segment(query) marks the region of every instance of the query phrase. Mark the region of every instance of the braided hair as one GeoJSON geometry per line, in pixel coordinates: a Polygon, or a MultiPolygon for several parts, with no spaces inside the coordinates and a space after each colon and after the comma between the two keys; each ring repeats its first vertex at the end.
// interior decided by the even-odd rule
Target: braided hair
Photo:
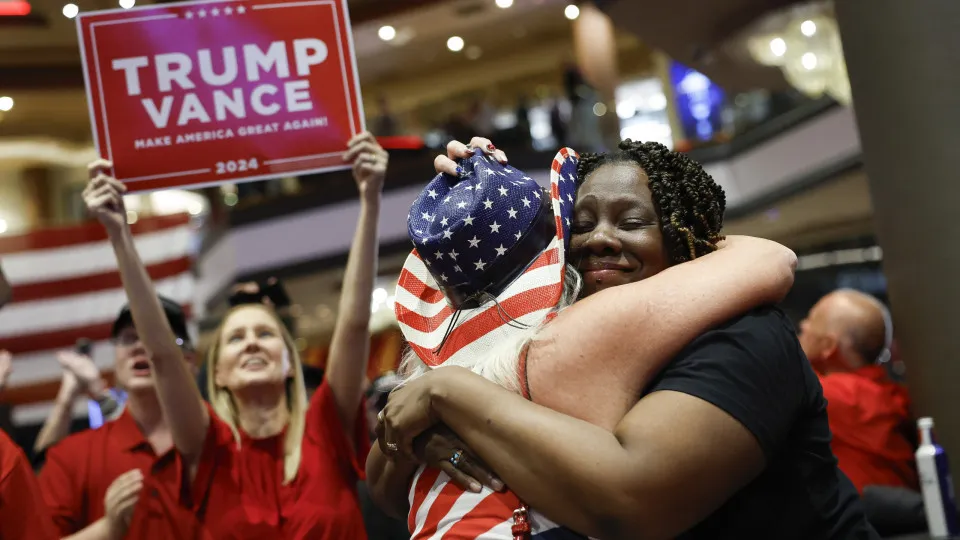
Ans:
{"type": "Polygon", "coordinates": [[[628,139],[619,143],[617,151],[606,153],[582,153],[579,161],[577,187],[581,186],[588,175],[604,164],[637,163],[649,179],[649,186],[660,221],[660,226],[666,249],[673,265],[688,261],[716,250],[718,242],[722,240],[721,230],[726,201],[724,191],[701,166],[684,154],[672,151],[662,144],[654,142],[640,143],[628,139]]]}

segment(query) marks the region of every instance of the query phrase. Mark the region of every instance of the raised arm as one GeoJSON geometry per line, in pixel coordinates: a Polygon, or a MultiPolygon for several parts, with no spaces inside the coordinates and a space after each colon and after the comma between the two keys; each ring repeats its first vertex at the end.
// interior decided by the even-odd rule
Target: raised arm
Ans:
{"type": "Polygon", "coordinates": [[[100,159],[89,166],[91,180],[83,194],[86,207],[105,227],[115,255],[135,326],[139,336],[150,355],[155,383],[161,410],[171,429],[174,443],[186,463],[192,466],[199,460],[210,419],[192,375],[163,310],[151,280],[136,249],[131,231],[127,224],[123,196],[126,186],[106,174],[113,164],[100,159]]]}
{"type": "Polygon", "coordinates": [[[526,369],[531,399],[539,404],[611,430],[634,404],[636,399],[668,362],[688,344],[705,331],[753,308],[781,301],[793,284],[796,257],[792,251],[772,241],[748,237],[730,237],[718,251],[698,259],[671,267],[645,280],[604,290],[576,303],[543,328],[529,348],[526,369]],[[575,346],[580,354],[572,355],[560,350],[575,346]],[[570,381],[577,381],[576,392],[571,392],[570,381]],[[576,335],[576,343],[562,337],[576,335]],[[583,331],[587,327],[598,329],[591,332],[583,331]]]}
{"type": "Polygon", "coordinates": [[[370,307],[374,280],[377,273],[378,241],[378,222],[382,187],[389,156],[379,145],[370,133],[364,132],[351,139],[344,159],[353,163],[353,175],[358,187],[360,203],[360,214],[345,269],[337,318],[332,336],[326,372],[327,380],[336,402],[341,421],[351,441],[357,414],[363,393],[363,382],[366,372],[370,346],[369,326],[371,314],[370,307]]]}

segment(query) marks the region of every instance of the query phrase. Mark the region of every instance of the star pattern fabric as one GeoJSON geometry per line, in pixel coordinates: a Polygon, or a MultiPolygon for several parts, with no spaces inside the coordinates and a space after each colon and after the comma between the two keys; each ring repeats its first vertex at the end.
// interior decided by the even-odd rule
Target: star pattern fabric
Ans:
{"type": "Polygon", "coordinates": [[[533,179],[515,168],[503,165],[478,150],[471,158],[463,160],[460,165],[464,171],[460,178],[441,173],[431,181],[412,206],[408,219],[409,237],[437,282],[444,286],[476,283],[489,266],[505,255],[527,232],[536,219],[546,193],[533,179]]]}

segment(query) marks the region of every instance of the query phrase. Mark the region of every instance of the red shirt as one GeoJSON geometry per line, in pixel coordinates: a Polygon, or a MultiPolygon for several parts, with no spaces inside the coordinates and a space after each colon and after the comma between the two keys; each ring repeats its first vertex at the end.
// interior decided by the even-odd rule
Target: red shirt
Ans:
{"type": "Polygon", "coordinates": [[[362,401],[349,438],[340,419],[332,391],[325,380],[312,397],[307,412],[300,467],[296,478],[288,485],[283,485],[283,434],[258,440],[243,436],[239,450],[228,426],[214,415],[195,481],[195,492],[206,491],[205,503],[200,507],[206,539],[363,540],[366,534],[356,489],[357,482],[364,477],[365,460],[370,443],[362,401]]]}
{"type": "Polygon", "coordinates": [[[54,540],[60,538],[51,521],[31,467],[23,452],[4,432],[0,430],[0,540],[54,540]]]}
{"type": "Polygon", "coordinates": [[[72,535],[105,516],[104,499],[107,489],[118,476],[132,469],[140,469],[144,476],[144,485],[127,534],[127,538],[167,540],[177,538],[189,538],[190,532],[196,529],[198,524],[193,512],[190,493],[181,494],[183,473],[182,462],[173,448],[158,457],[127,410],[120,417],[103,425],[98,429],[88,430],[69,436],[47,451],[45,464],[39,475],[41,489],[54,521],[62,536],[72,535]]]}
{"type": "Polygon", "coordinates": [[[903,387],[889,380],[883,366],[867,366],[850,373],[833,373],[820,377],[826,399],[829,422],[833,437],[831,447],[838,460],[839,467],[850,479],[860,492],[868,485],[898,486],[918,489],[913,444],[908,440],[905,430],[912,429],[909,396],[903,387]]]}

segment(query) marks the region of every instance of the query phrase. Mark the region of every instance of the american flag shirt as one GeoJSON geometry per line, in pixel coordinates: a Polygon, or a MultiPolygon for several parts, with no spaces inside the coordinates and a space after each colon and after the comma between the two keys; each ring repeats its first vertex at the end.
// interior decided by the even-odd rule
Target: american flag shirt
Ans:
{"type": "MultiPolygon", "coordinates": [[[[421,467],[415,474],[409,494],[410,511],[408,515],[408,528],[411,532],[411,540],[514,540],[511,528],[514,522],[513,513],[521,504],[520,499],[510,491],[496,492],[484,486],[480,493],[465,491],[452,482],[447,474],[435,468],[421,467]]],[[[587,540],[587,537],[552,522],[531,508],[528,518],[532,529],[531,540],[587,540]]]]}

